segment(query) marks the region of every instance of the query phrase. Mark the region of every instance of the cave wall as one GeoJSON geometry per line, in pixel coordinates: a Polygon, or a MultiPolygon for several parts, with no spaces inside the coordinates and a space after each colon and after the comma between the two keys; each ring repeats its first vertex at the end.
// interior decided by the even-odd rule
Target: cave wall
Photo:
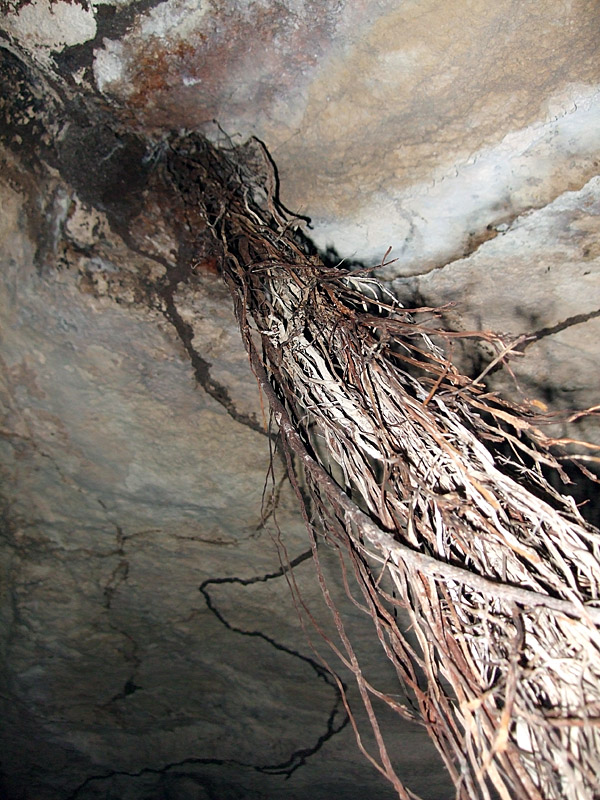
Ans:
{"type": "MultiPolygon", "coordinates": [[[[521,385],[553,410],[597,404],[600,280],[598,267],[600,70],[597,2],[465,2],[201,2],[194,0],[72,3],[43,1],[3,3],[0,214],[2,362],[2,781],[8,798],[331,798],[393,797],[392,791],[358,752],[335,685],[327,679],[297,620],[274,543],[280,535],[307,599],[324,626],[329,624],[308,559],[308,543],[291,491],[276,458],[276,513],[263,520],[262,497],[270,462],[264,415],[203,225],[173,194],[158,168],[166,134],[173,129],[197,129],[214,138],[260,136],[278,165],[282,200],[314,220],[307,232],[318,246],[374,267],[390,245],[396,262],[378,270],[408,302],[457,305],[446,313],[453,326],[538,334],[513,364],[521,385]]],[[[400,775],[424,798],[451,797],[448,780],[423,730],[385,717],[383,726],[400,775]]],[[[362,616],[347,602],[344,612],[375,682],[393,692],[393,678],[362,616]]],[[[514,396],[513,381],[495,375],[496,385],[514,396]]],[[[598,435],[590,423],[568,429],[578,435],[598,435]]],[[[334,586],[340,583],[333,553],[328,564],[334,586]]],[[[469,353],[466,361],[476,370],[485,354],[469,353]]]]}

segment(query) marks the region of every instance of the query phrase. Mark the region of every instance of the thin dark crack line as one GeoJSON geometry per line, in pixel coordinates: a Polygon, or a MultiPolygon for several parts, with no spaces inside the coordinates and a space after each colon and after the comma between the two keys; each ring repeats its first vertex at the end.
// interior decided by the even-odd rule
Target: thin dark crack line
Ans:
{"type": "Polygon", "coordinates": [[[328,719],[327,732],[319,737],[316,744],[310,748],[304,748],[294,751],[288,760],[279,764],[262,766],[234,759],[205,758],[191,757],[178,762],[171,762],[159,768],[145,767],[135,772],[123,770],[112,770],[102,774],[89,776],[69,794],[66,800],[75,800],[90,783],[97,781],[104,781],[117,777],[129,777],[136,778],[146,774],[163,775],[184,766],[193,765],[215,765],[219,766],[228,765],[246,768],[270,775],[284,775],[287,780],[294,771],[304,764],[308,758],[321,748],[329,738],[343,729],[349,721],[347,715],[338,727],[334,728],[334,721],[338,711],[338,704],[337,702],[328,719]]]}
{"type": "Polygon", "coordinates": [[[313,659],[279,643],[271,637],[259,630],[250,631],[231,625],[216,607],[206,587],[212,585],[234,583],[246,586],[261,582],[265,582],[281,577],[301,563],[313,557],[311,551],[306,551],[295,558],[287,565],[282,566],[275,572],[249,578],[230,577],[207,579],[199,586],[199,590],[202,594],[209,609],[226,628],[232,632],[247,636],[261,638],[276,649],[303,660],[313,668],[319,677],[334,688],[338,689],[330,675],[329,671],[313,659]]]}
{"type": "Polygon", "coordinates": [[[230,397],[226,388],[214,380],[210,374],[210,363],[201,356],[194,348],[192,344],[193,336],[193,331],[191,326],[183,320],[176,307],[172,295],[172,291],[166,291],[161,294],[167,306],[163,313],[166,319],[172,324],[190,359],[194,372],[197,381],[212,398],[222,405],[230,416],[237,422],[248,427],[258,433],[267,435],[261,424],[254,418],[238,411],[230,397]]]}
{"type": "Polygon", "coordinates": [[[492,226],[489,230],[489,235],[485,238],[472,245],[467,244],[461,253],[451,257],[442,263],[437,263],[421,271],[405,276],[413,279],[425,277],[431,273],[451,267],[455,264],[469,258],[475,254],[488,242],[498,237],[506,234],[509,230],[498,231],[492,226]]]}
{"type": "Polygon", "coordinates": [[[209,584],[236,583],[244,585],[251,585],[255,583],[264,582],[281,577],[285,574],[290,571],[301,563],[308,560],[313,556],[310,550],[302,553],[292,560],[286,565],[282,566],[274,572],[266,574],[262,576],[255,576],[251,578],[228,577],[207,579],[199,586],[199,591],[205,594],[204,587],[209,584]]]}
{"type": "Polygon", "coordinates": [[[159,768],[146,767],[134,772],[122,770],[123,771],[109,771],[102,774],[89,776],[77,787],[73,791],[65,800],[75,800],[80,794],[90,783],[98,781],[105,781],[117,777],[127,777],[136,778],[146,774],[163,775],[171,770],[175,770],[179,767],[196,764],[201,765],[215,765],[219,766],[228,765],[238,766],[253,769],[259,771],[269,769],[269,767],[264,768],[248,763],[231,759],[203,758],[191,757],[178,762],[171,762],[159,768]]]}
{"type": "MultiPolygon", "coordinates": [[[[190,765],[222,766],[228,765],[246,768],[270,775],[277,775],[282,774],[289,778],[293,771],[303,764],[307,758],[320,748],[331,735],[340,731],[347,723],[347,718],[339,728],[329,733],[329,729],[333,727],[333,720],[337,712],[335,708],[330,715],[328,722],[328,732],[319,738],[316,748],[307,749],[295,751],[287,762],[276,765],[261,766],[233,759],[205,758],[191,757],[178,762],[172,762],[159,768],[145,767],[135,772],[125,771],[110,771],[103,774],[90,776],[77,787],[73,791],[65,800],[75,800],[84,789],[91,783],[97,781],[103,781],[117,777],[127,777],[136,778],[146,774],[163,775],[178,768],[190,765]],[[301,760],[289,769],[288,766],[297,758],[301,760]]],[[[183,772],[182,775],[198,778],[202,776],[183,772]]]]}
{"type": "MultiPolygon", "coordinates": [[[[100,775],[88,776],[65,800],[75,800],[90,783],[97,781],[105,781],[115,777],[139,777],[145,774],[163,775],[186,765],[212,765],[223,766],[228,765],[246,768],[270,775],[284,775],[286,780],[326,743],[333,736],[341,731],[349,722],[347,712],[340,723],[336,725],[335,721],[340,711],[343,695],[327,669],[311,658],[281,644],[260,631],[246,631],[230,624],[215,606],[206,587],[212,584],[236,583],[244,586],[279,578],[303,562],[312,558],[312,552],[307,550],[274,572],[250,578],[231,577],[208,579],[200,585],[199,590],[205,599],[208,608],[227,629],[241,635],[261,638],[276,649],[301,660],[310,665],[319,677],[335,690],[337,697],[327,721],[326,731],[318,737],[315,745],[294,750],[287,761],[272,765],[258,765],[234,759],[205,758],[191,757],[178,762],[169,763],[160,768],[146,767],[134,772],[126,771],[109,771],[100,775]]],[[[346,688],[342,681],[342,688],[346,688]]]]}
{"type": "MultiPolygon", "coordinates": [[[[594,318],[600,317],[600,309],[594,311],[572,316],[552,326],[548,326],[540,329],[529,334],[524,334],[520,342],[516,344],[513,349],[516,352],[523,352],[531,345],[549,336],[554,335],[577,325],[582,324],[594,318]]],[[[505,364],[501,361],[485,371],[487,375],[492,375],[502,370],[505,364]]]]}
{"type": "Polygon", "coordinates": [[[194,336],[192,326],[184,321],[176,307],[174,296],[178,283],[187,283],[189,276],[187,259],[183,267],[179,265],[175,266],[161,256],[147,252],[135,244],[129,236],[123,240],[132,251],[163,266],[166,272],[165,277],[161,283],[152,287],[150,293],[163,301],[164,307],[159,303],[155,306],[174,329],[190,360],[197,383],[214,399],[223,406],[229,415],[237,422],[265,436],[265,430],[256,419],[237,410],[225,387],[218,383],[210,374],[211,364],[195,350],[192,343],[194,336]]]}
{"type": "MultiPolygon", "coordinates": [[[[294,750],[287,761],[278,764],[262,766],[234,759],[202,758],[194,757],[167,764],[160,768],[146,767],[134,772],[126,771],[110,771],[100,775],[88,776],[66,799],[75,800],[85,788],[95,781],[104,781],[117,777],[140,777],[146,774],[162,775],[185,766],[198,765],[234,766],[252,769],[258,772],[271,775],[284,775],[286,780],[313,755],[334,735],[340,732],[349,722],[348,714],[336,727],[335,720],[340,711],[342,700],[342,694],[327,670],[311,658],[281,644],[260,631],[246,631],[230,624],[215,606],[206,587],[212,584],[236,583],[245,586],[278,578],[313,556],[311,551],[306,551],[274,572],[250,578],[231,577],[208,579],[200,585],[199,590],[204,597],[208,608],[227,629],[241,635],[261,638],[276,649],[298,658],[310,665],[319,677],[335,690],[337,695],[336,701],[328,717],[326,732],[320,735],[313,746],[294,750]]],[[[201,777],[192,773],[190,777],[201,777]]]]}
{"type": "Polygon", "coordinates": [[[216,606],[207,589],[208,585],[231,584],[246,586],[279,578],[291,571],[301,563],[312,558],[311,550],[302,553],[274,572],[248,578],[230,577],[207,579],[198,587],[205,600],[207,607],[226,628],[232,632],[246,636],[260,638],[276,649],[301,660],[308,664],[315,672],[320,679],[333,688],[337,696],[335,703],[328,720],[326,733],[319,737],[316,744],[309,748],[303,748],[293,752],[288,762],[284,765],[278,765],[274,773],[271,768],[267,768],[272,774],[286,774],[287,779],[299,767],[303,765],[307,758],[319,750],[327,740],[340,731],[349,723],[347,712],[338,728],[334,727],[334,720],[343,701],[342,691],[346,690],[345,684],[341,680],[342,692],[335,679],[326,668],[310,657],[303,654],[278,642],[271,637],[259,630],[246,630],[230,624],[216,606]]]}
{"type": "MultiPolygon", "coordinates": [[[[549,201],[540,205],[535,204],[524,208],[505,219],[499,219],[489,223],[479,236],[473,235],[474,242],[472,246],[468,241],[462,253],[451,257],[445,262],[436,264],[422,271],[406,277],[417,278],[423,277],[432,272],[444,269],[469,258],[479,251],[487,242],[512,232],[515,228],[515,223],[531,214],[551,206],[563,193],[561,192],[549,201]]],[[[582,191],[592,178],[598,177],[594,175],[575,191],[582,191]]]]}

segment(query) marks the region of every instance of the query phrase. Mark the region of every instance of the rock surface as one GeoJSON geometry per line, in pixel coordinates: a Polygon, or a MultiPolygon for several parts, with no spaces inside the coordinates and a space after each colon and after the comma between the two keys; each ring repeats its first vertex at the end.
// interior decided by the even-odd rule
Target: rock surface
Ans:
{"type": "MultiPolygon", "coordinates": [[[[392,283],[399,295],[420,298],[424,305],[439,306],[450,303],[455,305],[447,315],[452,328],[463,331],[487,329],[505,333],[514,338],[522,334],[531,337],[519,349],[523,358],[511,362],[517,381],[512,380],[505,371],[493,376],[491,385],[517,400],[524,395],[536,399],[555,411],[584,409],[598,404],[598,381],[600,325],[600,278],[598,242],[600,219],[600,178],[594,177],[579,191],[566,192],[543,208],[531,211],[518,217],[494,238],[483,243],[471,255],[410,278],[398,278],[392,283]]],[[[571,427],[563,426],[561,433],[600,442],[597,422],[592,418],[571,427]]],[[[476,375],[482,363],[470,366],[476,375]]]]}
{"type": "MultiPolygon", "coordinates": [[[[168,268],[128,248],[107,226],[102,214],[82,203],[69,185],[52,180],[39,189],[58,199],[46,221],[56,232],[54,266],[37,264],[28,205],[37,201],[25,192],[15,163],[5,161],[12,181],[3,185],[3,427],[2,450],[4,526],[2,544],[4,582],[3,746],[6,796],[31,798],[156,797],[353,797],[391,794],[358,756],[336,686],[321,667],[301,631],[273,542],[280,527],[290,559],[301,559],[294,572],[311,605],[319,604],[304,528],[277,464],[277,515],[261,523],[261,497],[269,469],[269,449],[260,417],[260,405],[220,279],[200,273],[194,286],[179,286],[176,304],[182,318],[194,319],[194,347],[216,367],[201,386],[174,324],[147,297],[135,299],[135,287],[158,280],[168,268]]],[[[438,786],[446,783],[424,731],[407,730],[420,759],[414,774],[425,796],[437,796],[427,776],[433,767],[438,786]]],[[[374,658],[372,668],[389,683],[386,666],[374,658]]]]}
{"type": "MultiPolygon", "coordinates": [[[[207,245],[192,280],[181,271],[206,236],[160,179],[160,154],[167,131],[189,127],[220,137],[214,118],[233,138],[259,135],[277,162],[283,201],[314,219],[309,233],[320,248],[376,266],[390,245],[396,262],[378,270],[408,302],[457,303],[447,316],[457,329],[490,328],[511,334],[536,333],[513,365],[522,387],[555,410],[598,404],[600,285],[598,264],[600,71],[597,3],[587,0],[535,2],[391,2],[183,0],[75,3],[19,0],[2,4],[0,132],[3,144],[0,193],[1,295],[2,645],[3,790],[8,799],[49,800],[100,798],[391,798],[394,793],[358,752],[335,685],[322,671],[296,618],[275,545],[279,531],[302,590],[321,622],[329,624],[310,565],[305,531],[276,457],[277,510],[264,521],[260,507],[270,458],[260,399],[240,343],[230,304],[207,245]]],[[[451,797],[449,782],[423,730],[386,718],[384,728],[401,777],[424,798],[451,797]]],[[[348,602],[344,610],[374,681],[393,692],[393,679],[368,624],[348,602]]],[[[489,354],[471,350],[465,355],[474,375],[489,362],[489,354]]],[[[599,436],[590,422],[563,429],[574,435],[599,436]]],[[[514,384],[497,373],[493,384],[514,395],[514,384]]],[[[326,565],[339,588],[333,554],[326,565]]]]}
{"type": "MultiPolygon", "coordinates": [[[[6,149],[3,160],[2,275],[0,298],[2,326],[2,535],[0,545],[4,598],[2,609],[2,788],[5,797],[50,800],[61,798],[325,798],[393,797],[392,791],[358,753],[338,688],[305,638],[279,560],[289,558],[306,601],[325,629],[332,628],[311,565],[308,538],[277,454],[272,486],[266,422],[226,291],[208,255],[191,274],[179,268],[204,230],[181,230],[176,197],[168,198],[156,174],[127,188],[132,204],[89,165],[85,201],[65,178],[77,168],[59,147],[44,154],[62,170],[28,162],[6,149]]],[[[436,798],[449,783],[424,729],[389,718],[383,724],[400,768],[423,797],[436,798]]],[[[384,690],[396,691],[391,669],[371,642],[371,625],[346,602],[347,615],[371,679],[384,690]]],[[[360,706],[350,675],[340,669],[353,706],[360,706]]],[[[78,128],[70,141],[87,141],[78,128]]],[[[136,154],[136,138],[127,145],[136,154]]]]}

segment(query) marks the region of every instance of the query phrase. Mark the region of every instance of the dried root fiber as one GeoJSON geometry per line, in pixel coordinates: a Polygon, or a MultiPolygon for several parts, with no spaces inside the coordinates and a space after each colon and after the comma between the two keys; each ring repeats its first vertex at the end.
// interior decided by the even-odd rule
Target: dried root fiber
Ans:
{"type": "MultiPolygon", "coordinates": [[[[444,344],[457,335],[438,326],[434,309],[405,309],[368,273],[328,267],[307,252],[295,230],[298,221],[277,204],[275,172],[260,142],[222,152],[196,136],[172,141],[167,163],[171,178],[212,228],[251,365],[274,418],[312,542],[315,565],[340,635],[340,655],[355,675],[378,744],[378,755],[367,754],[403,798],[415,797],[395,773],[379,731],[372,697],[383,699],[402,716],[421,718],[454,780],[457,798],[549,798],[572,800],[600,797],[600,532],[584,521],[571,497],[559,494],[547,480],[548,470],[562,471],[556,448],[562,443],[543,434],[531,406],[507,403],[464,375],[445,357],[444,344]],[[323,538],[344,553],[345,564],[351,563],[365,610],[372,616],[376,638],[394,666],[409,703],[381,695],[364,677],[341,618],[328,592],[315,543],[323,538]],[[410,641],[393,614],[395,604],[408,612],[413,633],[410,641]]],[[[512,349],[490,333],[482,334],[503,362],[512,349]]]]}

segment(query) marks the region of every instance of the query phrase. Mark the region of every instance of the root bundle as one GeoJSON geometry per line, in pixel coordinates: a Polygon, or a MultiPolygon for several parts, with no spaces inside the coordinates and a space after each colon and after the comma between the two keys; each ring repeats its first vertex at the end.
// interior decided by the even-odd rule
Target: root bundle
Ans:
{"type": "MultiPolygon", "coordinates": [[[[189,202],[199,209],[214,233],[250,363],[277,425],[291,480],[297,492],[312,543],[316,569],[340,635],[339,655],[355,674],[379,750],[366,755],[393,784],[400,798],[415,797],[396,775],[380,734],[372,697],[385,700],[398,714],[424,722],[454,781],[457,798],[549,798],[577,800],[600,797],[600,532],[583,520],[572,498],[555,490],[547,478],[549,469],[564,475],[556,449],[562,443],[544,434],[532,406],[513,404],[487,392],[484,385],[461,374],[446,356],[445,346],[456,334],[443,329],[434,309],[406,309],[368,273],[326,266],[308,252],[295,230],[299,221],[278,206],[274,170],[260,142],[225,152],[194,136],[173,141],[167,163],[171,176],[189,202]],[[324,539],[343,554],[341,564],[350,564],[361,597],[359,604],[373,619],[375,636],[395,668],[406,700],[384,696],[364,678],[341,616],[332,601],[319,562],[318,543],[324,539]],[[408,612],[412,633],[409,638],[393,611],[396,605],[408,612]]],[[[512,347],[491,333],[482,334],[500,361],[506,361],[512,347]]]]}

